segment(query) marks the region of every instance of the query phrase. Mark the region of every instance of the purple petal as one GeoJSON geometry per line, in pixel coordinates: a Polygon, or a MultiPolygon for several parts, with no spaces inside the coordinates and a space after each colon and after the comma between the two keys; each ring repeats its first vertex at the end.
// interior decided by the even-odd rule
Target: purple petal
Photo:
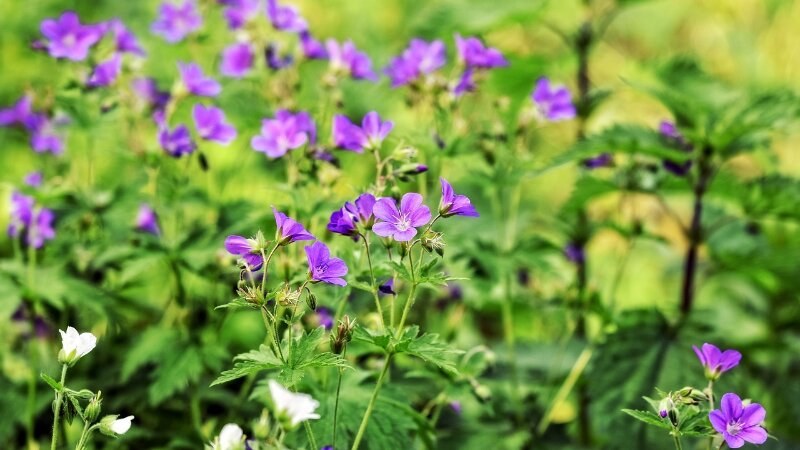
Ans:
{"type": "Polygon", "coordinates": [[[741,416],[743,411],[742,406],[742,402],[738,395],[734,393],[727,393],[721,398],[720,408],[724,416],[731,420],[738,420],[741,416]]]}

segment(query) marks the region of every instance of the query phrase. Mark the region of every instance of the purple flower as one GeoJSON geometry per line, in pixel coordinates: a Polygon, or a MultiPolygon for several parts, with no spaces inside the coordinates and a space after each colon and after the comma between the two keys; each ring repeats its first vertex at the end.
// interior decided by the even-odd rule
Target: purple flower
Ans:
{"type": "Polygon", "coordinates": [[[286,110],[278,110],[274,119],[266,119],[262,120],[261,134],[252,138],[251,143],[252,148],[273,158],[279,158],[289,151],[300,147],[309,142],[314,143],[316,139],[316,129],[310,115],[304,111],[294,114],[286,110]]]}
{"type": "Polygon", "coordinates": [[[258,13],[261,4],[261,0],[219,0],[219,3],[226,5],[224,12],[224,15],[228,23],[229,28],[233,30],[241,28],[243,26],[258,13]]]}
{"type": "Polygon", "coordinates": [[[210,77],[206,77],[199,65],[192,63],[178,63],[181,78],[184,85],[190,93],[199,96],[216,97],[221,91],[221,86],[217,81],[210,77]]]}
{"type": "Polygon", "coordinates": [[[594,169],[598,168],[607,167],[613,165],[613,156],[609,153],[605,152],[593,157],[583,160],[582,163],[583,166],[588,169],[594,169]]]}
{"type": "Polygon", "coordinates": [[[221,73],[226,76],[235,78],[239,78],[243,77],[252,69],[254,60],[254,54],[249,43],[238,43],[227,47],[223,50],[220,68],[221,73]]]}
{"type": "Polygon", "coordinates": [[[474,92],[476,88],[476,83],[474,77],[474,69],[468,66],[462,73],[452,90],[453,95],[457,98],[468,92],[474,92]]]}
{"type": "Polygon", "coordinates": [[[563,85],[553,86],[548,78],[542,77],[537,80],[535,88],[531,96],[532,100],[544,118],[550,121],[558,121],[571,119],[576,116],[576,110],[571,98],[571,94],[567,88],[563,85]]]}
{"type": "Polygon", "coordinates": [[[396,292],[394,290],[394,278],[389,278],[378,287],[379,294],[388,295],[396,295],[396,292]]]}
{"type": "Polygon", "coordinates": [[[159,16],[151,27],[152,32],[163,37],[167,42],[174,43],[181,41],[189,34],[199,29],[202,25],[203,20],[197,9],[195,0],[187,0],[179,5],[166,2],[162,3],[159,12],[159,16]]]}
{"type": "Polygon", "coordinates": [[[53,222],[55,218],[55,214],[49,209],[45,208],[41,208],[36,214],[34,219],[28,227],[28,232],[26,238],[27,245],[37,249],[41,248],[47,240],[55,239],[55,231],[53,228],[53,222]]]}
{"type": "Polygon", "coordinates": [[[49,41],[46,46],[50,55],[56,58],[64,58],[74,61],[83,61],[88,55],[89,49],[97,43],[102,37],[104,28],[96,25],[81,25],[78,15],[72,11],[66,11],[57,19],[45,19],[40,26],[40,31],[49,41]]]}
{"type": "Polygon", "coordinates": [[[61,154],[64,148],[63,139],[56,133],[55,126],[55,121],[51,121],[45,114],[34,113],[29,115],[25,120],[24,124],[30,133],[30,144],[34,151],[41,153],[49,152],[55,154],[61,154]]]}
{"type": "Polygon", "coordinates": [[[19,237],[22,230],[31,224],[34,214],[34,199],[17,191],[13,191],[10,200],[10,219],[7,231],[8,235],[13,238],[19,237]]]}
{"type": "Polygon", "coordinates": [[[708,343],[704,343],[700,349],[693,345],[693,349],[705,369],[706,377],[711,380],[716,380],[723,373],[733,368],[739,364],[742,356],[740,352],[730,349],[723,352],[717,347],[708,343]]]}
{"type": "Polygon", "coordinates": [[[331,258],[328,247],[323,243],[319,241],[315,241],[312,245],[304,247],[306,253],[309,266],[309,275],[311,280],[315,282],[322,282],[342,286],[346,286],[346,282],[342,277],[348,273],[348,269],[344,261],[338,258],[331,258]]]}
{"type": "Polygon", "coordinates": [[[573,263],[578,264],[585,262],[585,253],[582,247],[576,243],[572,242],[565,246],[564,250],[564,254],[567,259],[573,263]]]}
{"type": "Polygon", "coordinates": [[[279,48],[277,43],[269,43],[265,49],[264,53],[268,68],[276,71],[291,65],[293,61],[293,58],[291,54],[281,56],[279,52],[279,48]]]}
{"type": "Polygon", "coordinates": [[[27,94],[22,97],[13,105],[7,108],[0,109],[0,126],[24,125],[29,117],[32,113],[32,98],[27,94]]]}
{"type": "Polygon", "coordinates": [[[107,23],[109,28],[114,35],[116,51],[122,53],[129,53],[141,56],[145,56],[145,52],[138,41],[137,37],[128,29],[120,19],[113,19],[107,23]]]}
{"type": "Polygon", "coordinates": [[[36,171],[28,173],[24,178],[23,182],[27,185],[31,187],[37,188],[41,186],[43,181],[43,175],[41,171],[36,171]]]}
{"type": "Polygon", "coordinates": [[[327,228],[330,231],[339,234],[353,237],[354,240],[358,240],[359,234],[358,224],[360,223],[367,230],[371,228],[374,221],[373,210],[376,199],[372,194],[364,193],[356,199],[354,203],[349,202],[345,203],[344,207],[332,213],[327,228]]]}
{"type": "Polygon", "coordinates": [[[299,13],[298,9],[291,6],[279,5],[276,0],[267,0],[267,15],[274,28],[278,30],[293,32],[300,32],[307,29],[308,25],[304,18],[299,13]]]}
{"type": "Polygon", "coordinates": [[[334,324],[334,320],[333,311],[326,307],[320,306],[315,310],[315,314],[320,325],[321,325],[327,330],[331,330],[334,324]]]}
{"type": "Polygon", "coordinates": [[[264,261],[260,250],[257,246],[256,240],[248,239],[241,236],[232,235],[227,237],[224,244],[225,248],[230,254],[240,256],[246,263],[250,271],[256,271],[260,269],[264,261]]]}
{"type": "Polygon", "coordinates": [[[206,140],[218,142],[225,145],[230,144],[237,136],[237,130],[225,120],[224,112],[221,109],[213,107],[206,107],[201,104],[196,104],[193,109],[193,115],[194,123],[199,135],[206,140]]]}
{"type": "Polygon", "coordinates": [[[159,90],[156,81],[152,78],[141,77],[134,79],[131,83],[132,89],[138,98],[143,100],[150,107],[156,110],[161,110],[165,108],[170,98],[170,94],[167,92],[159,90]]]}
{"type": "Polygon", "coordinates": [[[455,193],[452,187],[444,178],[440,178],[442,196],[440,201],[439,212],[443,218],[457,215],[473,217],[479,217],[479,214],[471,203],[469,198],[464,195],[459,195],[455,193]]]}
{"type": "Polygon", "coordinates": [[[345,116],[341,115],[335,115],[333,123],[332,132],[335,145],[340,148],[362,153],[364,149],[371,149],[378,148],[394,126],[392,121],[382,121],[377,112],[373,111],[367,114],[363,117],[361,127],[354,124],[345,116]]]}
{"type": "Polygon", "coordinates": [[[87,86],[92,87],[102,87],[111,85],[118,77],[120,73],[122,65],[122,60],[119,53],[114,53],[111,58],[97,65],[87,81],[87,86]]]}
{"type": "MultiPolygon", "coordinates": [[[[678,130],[676,125],[672,122],[664,120],[659,124],[659,132],[669,143],[683,151],[688,153],[692,153],[693,147],[678,130]]],[[[692,161],[686,161],[681,163],[666,159],[662,164],[664,169],[678,176],[685,176],[689,171],[692,165],[692,161]]]]}
{"type": "Polygon", "coordinates": [[[189,129],[184,125],[178,125],[171,132],[168,126],[165,124],[160,127],[158,138],[160,145],[169,155],[177,158],[193,153],[196,149],[196,145],[192,139],[189,129]]]}
{"type": "Polygon", "coordinates": [[[752,403],[745,406],[739,396],[733,393],[727,393],[721,398],[720,409],[709,412],[709,419],[714,429],[721,434],[728,446],[733,449],[742,447],[747,442],[758,445],[763,444],[769,438],[766,431],[761,425],[766,417],[766,411],[759,403],[752,403]]]}
{"type": "Polygon", "coordinates": [[[358,51],[354,44],[350,40],[340,43],[333,39],[328,39],[325,43],[331,70],[336,73],[341,73],[349,75],[355,79],[365,79],[373,81],[377,81],[377,75],[373,72],[371,60],[365,53],[358,51]]]}
{"type": "Polygon", "coordinates": [[[392,59],[385,71],[392,81],[392,88],[411,83],[422,75],[429,74],[442,67],[446,62],[446,48],[442,40],[436,40],[429,43],[421,39],[413,39],[405,50],[398,56],[392,59]]]}
{"type": "Polygon", "coordinates": [[[156,213],[148,204],[141,204],[136,217],[136,229],[140,231],[156,235],[160,235],[160,230],[156,213]]]}
{"type": "Polygon", "coordinates": [[[388,198],[382,198],[376,201],[373,211],[376,218],[382,220],[373,226],[373,232],[382,237],[391,237],[395,240],[401,242],[410,241],[417,233],[416,227],[426,225],[431,218],[430,208],[423,204],[423,197],[417,193],[406,193],[401,199],[399,211],[394,199],[388,198]]]}
{"type": "Polygon", "coordinates": [[[287,216],[273,207],[273,211],[277,227],[276,234],[276,241],[278,241],[280,245],[287,245],[296,241],[313,240],[317,239],[305,229],[302,224],[287,216]]]}
{"type": "Polygon", "coordinates": [[[304,56],[309,59],[324,59],[328,57],[327,51],[322,43],[314,38],[313,37],[308,30],[304,30],[299,33],[300,42],[304,56]]]}
{"type": "Polygon", "coordinates": [[[449,404],[454,413],[460,416],[463,412],[463,408],[460,402],[458,401],[451,401],[449,404]]]}
{"type": "Polygon", "coordinates": [[[486,69],[507,66],[508,62],[499,50],[490,47],[486,47],[482,41],[476,37],[471,37],[463,38],[457,33],[455,37],[459,61],[467,67],[486,69]]]}

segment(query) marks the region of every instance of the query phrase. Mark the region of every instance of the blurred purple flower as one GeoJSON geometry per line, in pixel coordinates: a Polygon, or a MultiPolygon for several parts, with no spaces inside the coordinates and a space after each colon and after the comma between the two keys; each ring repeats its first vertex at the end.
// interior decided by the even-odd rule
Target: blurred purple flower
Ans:
{"type": "Polygon", "coordinates": [[[303,225],[279,211],[273,207],[274,218],[275,218],[277,228],[276,233],[276,240],[281,245],[287,245],[296,241],[313,240],[317,239],[305,229],[303,225]]]}
{"type": "Polygon", "coordinates": [[[289,66],[293,63],[293,58],[291,54],[281,56],[279,52],[278,44],[270,42],[266,47],[264,53],[267,65],[272,70],[276,71],[289,66]]]}
{"type": "Polygon", "coordinates": [[[181,41],[189,34],[199,29],[202,25],[203,21],[202,17],[199,13],[195,0],[185,0],[181,5],[167,2],[162,3],[160,8],[158,17],[151,27],[152,32],[163,37],[167,42],[174,43],[181,41]]]}
{"type": "Polygon", "coordinates": [[[158,136],[159,142],[164,151],[171,156],[178,158],[193,153],[196,149],[196,145],[192,139],[189,129],[184,125],[178,125],[171,132],[167,124],[162,124],[158,136]]]}
{"type": "Polygon", "coordinates": [[[50,209],[44,208],[40,208],[31,222],[28,227],[26,239],[27,245],[37,249],[41,248],[47,240],[52,240],[55,236],[55,231],[53,228],[53,222],[55,218],[55,214],[50,209]]]}
{"type": "Polygon", "coordinates": [[[336,73],[340,73],[349,75],[355,79],[364,79],[376,81],[378,77],[372,70],[372,62],[366,54],[358,50],[351,40],[340,43],[333,39],[328,39],[325,44],[329,60],[331,70],[336,73]]]}
{"type": "Polygon", "coordinates": [[[178,64],[181,78],[184,85],[190,93],[199,96],[216,97],[221,91],[221,87],[219,83],[211,77],[205,76],[200,66],[194,63],[179,63],[178,64]]]}
{"type": "Polygon", "coordinates": [[[305,112],[301,112],[294,114],[286,110],[278,110],[274,119],[266,119],[262,120],[261,134],[252,138],[251,145],[254,150],[265,153],[268,157],[279,158],[290,150],[298,148],[309,142],[314,143],[316,139],[316,130],[313,122],[309,114],[305,112]]]}
{"type": "Polygon", "coordinates": [[[382,121],[377,112],[373,111],[368,113],[363,117],[361,127],[354,124],[344,115],[338,115],[334,116],[332,131],[334,143],[338,148],[354,151],[361,154],[366,149],[372,149],[379,148],[381,144],[393,127],[393,122],[389,121],[382,121]]]}
{"type": "Polygon", "coordinates": [[[476,88],[476,83],[474,77],[474,69],[468,66],[462,73],[458,81],[453,88],[452,92],[455,97],[458,98],[468,92],[474,92],[476,88]]]}
{"type": "Polygon", "coordinates": [[[326,307],[320,306],[315,310],[315,314],[320,325],[321,325],[327,330],[331,330],[334,324],[334,318],[333,311],[326,307]]]}
{"type": "Polygon", "coordinates": [[[742,356],[740,352],[730,349],[723,352],[717,347],[709,343],[705,343],[699,348],[693,345],[693,349],[705,369],[707,379],[716,380],[723,373],[733,368],[739,364],[742,356]]]}
{"type": "Polygon", "coordinates": [[[462,404],[458,401],[451,401],[449,404],[454,413],[460,416],[462,414],[463,410],[462,404]]]}
{"type": "Polygon", "coordinates": [[[609,153],[606,152],[590,158],[585,159],[581,162],[583,166],[588,169],[593,169],[612,166],[613,164],[613,156],[609,153]]]}
{"type": "Polygon", "coordinates": [[[28,173],[24,178],[23,183],[31,187],[37,188],[41,186],[43,181],[43,175],[41,171],[36,171],[28,173]]]}
{"type": "Polygon", "coordinates": [[[379,294],[388,295],[396,295],[396,292],[394,290],[394,278],[389,278],[378,287],[379,294]]]}
{"type": "Polygon", "coordinates": [[[250,20],[258,14],[262,1],[260,0],[219,0],[220,3],[227,6],[224,10],[224,15],[228,23],[229,28],[233,30],[241,28],[250,20]]]}
{"type": "Polygon", "coordinates": [[[279,5],[277,0],[267,0],[267,15],[274,28],[281,31],[298,32],[304,31],[308,28],[308,24],[300,14],[297,8],[291,6],[279,5]]]}
{"type": "Polygon", "coordinates": [[[487,47],[478,37],[471,37],[463,38],[457,33],[455,38],[459,61],[467,67],[485,69],[508,66],[508,62],[499,50],[491,47],[487,47]]]}
{"type": "Polygon", "coordinates": [[[391,237],[395,240],[401,242],[410,241],[417,233],[416,227],[426,225],[431,218],[430,208],[423,204],[423,197],[417,193],[406,193],[401,200],[399,210],[395,201],[391,198],[382,198],[376,201],[373,211],[376,218],[382,220],[374,225],[372,230],[380,237],[391,237]]]}
{"type": "Polygon", "coordinates": [[[46,45],[48,51],[51,56],[57,58],[64,58],[74,61],[83,61],[88,55],[89,49],[102,39],[103,27],[96,25],[87,25],[81,24],[78,15],[72,11],[66,11],[57,19],[46,19],[41,22],[40,31],[48,41],[46,45]]]}
{"type": "Polygon", "coordinates": [[[565,246],[564,250],[564,254],[567,259],[571,262],[577,264],[583,263],[585,260],[585,254],[583,249],[580,245],[571,242],[565,246]]]}
{"type": "Polygon", "coordinates": [[[139,208],[136,219],[136,228],[137,230],[155,235],[160,235],[160,230],[157,215],[153,209],[148,204],[142,203],[139,208]]]}
{"type": "Polygon", "coordinates": [[[576,116],[576,110],[571,98],[571,94],[565,86],[561,85],[551,85],[550,80],[546,77],[542,77],[537,80],[535,88],[531,96],[532,100],[542,115],[545,119],[553,122],[558,121],[571,119],[576,116]]]}
{"type": "Polygon", "coordinates": [[[140,44],[137,38],[124,24],[120,19],[112,19],[107,24],[108,28],[114,35],[116,51],[122,53],[129,53],[145,57],[146,53],[140,44]]]}
{"type": "Polygon", "coordinates": [[[30,144],[34,151],[41,153],[49,152],[53,154],[62,154],[64,147],[63,140],[56,132],[55,125],[55,121],[50,119],[46,115],[39,113],[34,113],[25,118],[24,125],[30,133],[30,144]]]}
{"type": "Polygon", "coordinates": [[[32,114],[32,98],[26,94],[19,99],[15,104],[7,108],[0,109],[0,126],[24,125],[29,116],[32,114]]]}
{"type": "Polygon", "coordinates": [[[440,178],[442,195],[439,207],[439,214],[444,218],[457,215],[473,217],[479,217],[479,214],[471,203],[470,199],[464,195],[455,194],[453,188],[444,178],[440,178]]]}
{"type": "Polygon", "coordinates": [[[97,65],[90,76],[87,81],[87,86],[92,87],[101,87],[108,86],[114,83],[118,77],[120,73],[122,65],[122,60],[119,53],[114,53],[111,58],[97,65]]]}
{"type": "Polygon", "coordinates": [[[254,53],[249,43],[236,43],[225,48],[222,53],[220,72],[224,75],[229,77],[238,78],[244,77],[253,67],[254,59],[254,53]]]}
{"type": "Polygon", "coordinates": [[[747,442],[758,445],[765,443],[768,438],[768,434],[762,426],[767,411],[758,403],[751,403],[745,406],[739,396],[734,393],[727,393],[721,398],[720,409],[710,411],[709,419],[714,429],[723,436],[724,440],[731,449],[740,448],[747,442]]]}
{"type": "MultiPolygon", "coordinates": [[[[660,122],[659,127],[659,133],[673,145],[687,153],[692,153],[693,147],[678,130],[676,125],[672,122],[665,120],[660,122]]],[[[666,159],[662,163],[664,169],[678,176],[685,176],[690,170],[692,165],[692,161],[686,161],[681,163],[666,159]]]]}
{"type": "Polygon", "coordinates": [[[365,229],[371,229],[374,221],[373,210],[376,199],[372,194],[364,193],[357,198],[354,203],[346,202],[342,209],[332,212],[327,228],[331,232],[351,237],[355,240],[358,240],[359,234],[358,223],[365,229]]]}
{"type": "Polygon", "coordinates": [[[446,49],[443,41],[437,40],[431,42],[427,42],[421,39],[412,39],[408,47],[398,56],[392,59],[385,71],[392,81],[392,88],[411,83],[422,75],[427,75],[442,67],[446,62],[446,49]]]}
{"type": "Polygon", "coordinates": [[[170,98],[170,94],[167,92],[159,90],[156,81],[152,78],[141,77],[134,79],[131,83],[132,89],[138,98],[144,100],[148,106],[156,110],[161,110],[165,108],[170,98]]]}
{"type": "Polygon", "coordinates": [[[11,195],[10,204],[10,218],[7,230],[8,235],[13,238],[18,238],[23,229],[30,225],[34,216],[34,199],[17,191],[13,191],[11,195]]]}
{"type": "Polygon", "coordinates": [[[309,59],[324,59],[328,57],[328,55],[324,45],[313,37],[308,30],[303,30],[298,34],[299,36],[302,49],[304,56],[309,59]]]}
{"type": "Polygon", "coordinates": [[[241,236],[231,235],[226,238],[224,245],[229,254],[240,256],[246,263],[250,271],[256,271],[260,269],[264,261],[260,250],[257,248],[255,240],[245,238],[241,236]]]}
{"type": "Polygon", "coordinates": [[[304,247],[306,253],[309,266],[309,273],[311,281],[320,282],[342,286],[346,286],[346,282],[342,277],[348,273],[348,269],[344,261],[339,258],[331,258],[329,249],[325,244],[319,241],[315,241],[312,245],[304,247]]]}
{"type": "Polygon", "coordinates": [[[193,109],[193,115],[194,123],[199,135],[205,140],[214,141],[226,145],[230,144],[237,136],[237,132],[235,128],[226,121],[224,113],[221,109],[214,107],[207,107],[201,104],[196,104],[193,109]]]}

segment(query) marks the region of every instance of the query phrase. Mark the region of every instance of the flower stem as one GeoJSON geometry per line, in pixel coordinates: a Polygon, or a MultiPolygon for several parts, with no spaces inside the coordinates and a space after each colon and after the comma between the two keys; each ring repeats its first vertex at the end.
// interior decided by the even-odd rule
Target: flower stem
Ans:
{"type": "Polygon", "coordinates": [[[381,328],[385,329],[384,317],[382,308],[378,294],[371,256],[368,234],[361,234],[364,241],[368,264],[370,273],[371,285],[371,291],[373,295],[376,307],[378,313],[380,318],[381,328]]]}
{"type": "Polygon", "coordinates": [[[62,367],[61,380],[60,378],[61,391],[56,393],[54,412],[54,416],[53,429],[51,443],[51,450],[55,450],[57,447],[57,440],[59,432],[61,407],[63,400],[63,392],[68,365],[64,364],[62,367]]]}
{"type": "Polygon", "coordinates": [[[83,429],[81,433],[80,438],[76,447],[75,450],[83,450],[85,446],[88,439],[90,432],[91,434],[90,428],[91,424],[85,420],[83,429]]]}
{"type": "Polygon", "coordinates": [[[385,364],[378,378],[367,408],[363,417],[354,441],[351,450],[357,450],[364,436],[366,429],[384,380],[391,364],[393,354],[389,354],[385,362],[385,364]]]}
{"type": "Polygon", "coordinates": [[[676,450],[682,450],[682,447],[680,439],[678,435],[677,434],[673,434],[673,439],[675,446],[676,450]]]}
{"type": "Polygon", "coordinates": [[[417,287],[415,271],[412,254],[409,254],[409,262],[412,280],[411,288],[405,305],[400,320],[399,324],[396,331],[397,335],[399,336],[404,326],[409,312],[413,304],[415,299],[416,287],[417,287]]]}
{"type": "MultiPolygon", "coordinates": [[[[342,384],[343,374],[343,368],[337,368],[338,376],[337,388],[336,393],[334,409],[333,420],[333,447],[336,448],[337,426],[338,410],[339,406],[340,394],[342,384]]],[[[346,355],[347,347],[345,344],[342,354],[343,359],[346,355]]]]}

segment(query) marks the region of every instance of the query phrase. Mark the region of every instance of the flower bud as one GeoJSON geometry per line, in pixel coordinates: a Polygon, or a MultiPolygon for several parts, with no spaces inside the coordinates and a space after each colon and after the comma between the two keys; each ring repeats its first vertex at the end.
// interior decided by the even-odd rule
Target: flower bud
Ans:
{"type": "Polygon", "coordinates": [[[347,343],[351,341],[352,337],[352,333],[355,326],[355,320],[353,320],[346,314],[340,321],[335,333],[332,333],[330,338],[331,342],[331,348],[333,353],[338,354],[342,353],[347,343]]]}
{"type": "Polygon", "coordinates": [[[399,161],[408,161],[417,157],[418,151],[415,147],[405,146],[394,151],[392,155],[392,159],[399,161]]]}
{"type": "Polygon", "coordinates": [[[270,420],[268,411],[265,408],[257,421],[253,425],[252,429],[254,437],[260,440],[265,440],[269,437],[272,425],[270,420]]]}
{"type": "Polygon", "coordinates": [[[250,303],[257,305],[263,305],[265,301],[264,295],[260,287],[243,286],[245,287],[241,288],[241,287],[236,291],[239,297],[250,303]]]}
{"type": "Polygon", "coordinates": [[[435,252],[441,256],[444,256],[445,241],[444,241],[442,233],[433,231],[434,230],[428,230],[423,236],[421,240],[422,246],[429,252],[435,252]]]}
{"type": "Polygon", "coordinates": [[[297,290],[292,289],[289,284],[284,284],[283,288],[276,293],[276,300],[280,305],[285,307],[294,306],[300,298],[301,292],[297,290]]]}
{"type": "Polygon", "coordinates": [[[100,430],[103,434],[114,437],[125,434],[130,429],[134,416],[130,416],[120,419],[118,415],[109,415],[104,417],[100,422],[100,430]]]}
{"type": "Polygon", "coordinates": [[[81,358],[95,348],[96,344],[96,337],[92,334],[87,332],[79,334],[77,330],[72,327],[68,327],[66,332],[59,330],[62,340],[62,348],[58,355],[58,361],[62,364],[72,366],[81,358]]]}
{"type": "Polygon", "coordinates": [[[317,306],[317,301],[316,296],[312,293],[310,291],[306,298],[306,302],[308,307],[313,311],[316,310],[317,306]]]}
{"type": "Polygon", "coordinates": [[[88,423],[92,423],[98,418],[101,411],[102,398],[101,397],[101,392],[98,392],[89,402],[87,406],[84,411],[85,418],[88,423]]]}

